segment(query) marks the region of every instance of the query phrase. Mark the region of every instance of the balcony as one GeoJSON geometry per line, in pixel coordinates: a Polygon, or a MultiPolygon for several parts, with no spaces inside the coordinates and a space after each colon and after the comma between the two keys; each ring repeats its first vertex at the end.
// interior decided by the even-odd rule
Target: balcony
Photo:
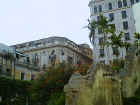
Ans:
{"type": "Polygon", "coordinates": [[[38,66],[24,62],[18,61],[17,60],[16,65],[20,66],[31,69],[32,70],[39,71],[40,69],[38,66]]]}

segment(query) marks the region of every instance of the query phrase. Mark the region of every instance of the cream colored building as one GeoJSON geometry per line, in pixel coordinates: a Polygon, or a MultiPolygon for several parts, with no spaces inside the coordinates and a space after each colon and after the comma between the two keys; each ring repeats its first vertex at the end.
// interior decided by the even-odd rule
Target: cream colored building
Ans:
{"type": "Polygon", "coordinates": [[[80,64],[87,63],[91,63],[93,62],[92,57],[92,51],[88,45],[87,44],[83,44],[79,45],[72,41],[64,37],[50,37],[48,38],[42,39],[34,41],[24,43],[15,45],[11,47],[17,48],[16,49],[17,51],[22,53],[27,56],[28,56],[27,58],[19,59],[19,61],[26,63],[28,62],[30,64],[35,65],[39,67],[40,67],[40,69],[53,65],[58,64],[63,62],[73,64],[75,65],[80,64]]]}
{"type": "Polygon", "coordinates": [[[40,72],[38,67],[34,65],[28,64],[22,63],[24,62],[20,62],[16,59],[19,57],[20,59],[21,57],[26,58],[25,56],[20,53],[16,52],[14,49],[3,44],[0,44],[0,76],[5,77],[14,78],[12,79],[26,80],[30,80],[37,79],[39,76],[40,72]]]}

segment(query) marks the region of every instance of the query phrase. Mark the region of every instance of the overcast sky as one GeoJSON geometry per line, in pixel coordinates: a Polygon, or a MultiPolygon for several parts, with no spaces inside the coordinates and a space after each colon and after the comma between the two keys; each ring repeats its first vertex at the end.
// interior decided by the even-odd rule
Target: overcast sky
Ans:
{"type": "Polygon", "coordinates": [[[35,40],[52,36],[63,36],[69,38],[69,39],[74,41],[77,43],[89,43],[88,34],[88,30],[83,28],[83,27],[87,25],[87,20],[89,17],[89,11],[88,4],[89,0],[0,0],[0,43],[5,43],[3,44],[11,45],[29,41],[35,40]]]}

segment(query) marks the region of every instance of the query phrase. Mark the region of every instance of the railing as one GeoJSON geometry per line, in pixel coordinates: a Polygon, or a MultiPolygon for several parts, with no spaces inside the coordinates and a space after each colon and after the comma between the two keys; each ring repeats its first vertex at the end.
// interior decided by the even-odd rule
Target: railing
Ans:
{"type": "Polygon", "coordinates": [[[22,67],[30,68],[34,70],[39,71],[40,69],[38,66],[24,62],[20,62],[18,61],[17,60],[16,65],[24,66],[22,67]]]}

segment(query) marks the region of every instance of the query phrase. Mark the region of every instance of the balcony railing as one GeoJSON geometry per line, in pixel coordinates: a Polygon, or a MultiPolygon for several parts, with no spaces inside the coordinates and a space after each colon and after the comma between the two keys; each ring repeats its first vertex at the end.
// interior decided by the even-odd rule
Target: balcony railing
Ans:
{"type": "Polygon", "coordinates": [[[40,69],[38,66],[24,62],[18,61],[17,60],[16,65],[24,66],[23,67],[29,68],[36,71],[39,71],[40,69]]]}

